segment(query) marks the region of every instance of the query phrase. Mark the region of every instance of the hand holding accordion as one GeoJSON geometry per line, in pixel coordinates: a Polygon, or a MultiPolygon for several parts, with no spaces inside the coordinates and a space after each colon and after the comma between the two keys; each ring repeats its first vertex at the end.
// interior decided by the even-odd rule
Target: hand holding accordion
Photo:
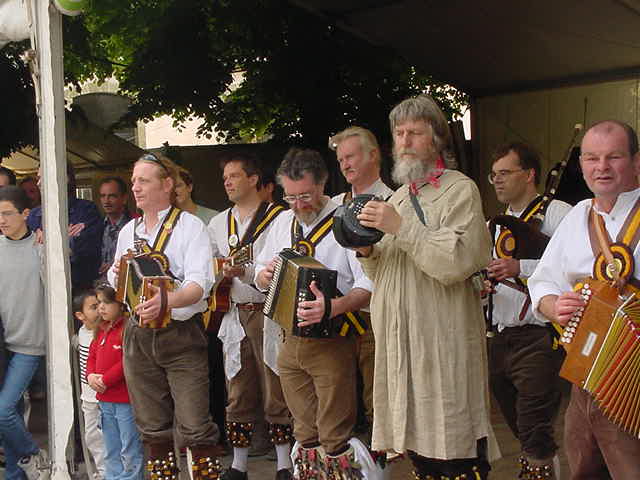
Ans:
{"type": "Polygon", "coordinates": [[[328,269],[312,257],[301,255],[290,249],[286,249],[279,253],[275,264],[273,276],[270,284],[264,306],[263,313],[281,326],[288,334],[302,337],[331,338],[337,334],[337,329],[329,315],[330,307],[330,299],[336,296],[337,271],[328,269]],[[300,326],[301,321],[296,314],[300,303],[309,300],[313,300],[315,296],[310,288],[311,282],[315,282],[317,287],[325,295],[325,314],[321,322],[305,326],[300,326]]]}
{"type": "Polygon", "coordinates": [[[621,294],[618,289],[603,281],[588,278],[577,284],[575,289],[581,294],[586,303],[584,309],[576,312],[566,327],[561,338],[561,342],[567,351],[567,357],[560,371],[560,375],[593,395],[605,415],[622,429],[640,439],[640,299],[636,293],[630,291],[629,287],[621,294]]]}
{"type": "Polygon", "coordinates": [[[127,304],[133,317],[137,318],[138,326],[152,328],[163,328],[171,322],[171,311],[168,307],[167,293],[174,290],[173,278],[164,273],[168,267],[168,261],[164,255],[158,252],[146,253],[136,255],[133,251],[128,249],[128,253],[121,257],[118,272],[116,299],[120,302],[127,304]],[[140,306],[157,295],[160,295],[160,307],[158,313],[149,320],[143,318],[144,314],[139,314],[140,306]]]}

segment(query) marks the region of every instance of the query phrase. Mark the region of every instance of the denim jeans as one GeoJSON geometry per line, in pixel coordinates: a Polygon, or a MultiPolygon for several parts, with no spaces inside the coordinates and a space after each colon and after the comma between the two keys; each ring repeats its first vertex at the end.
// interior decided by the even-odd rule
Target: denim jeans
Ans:
{"type": "Polygon", "coordinates": [[[136,426],[132,406],[128,403],[100,402],[101,418],[105,450],[105,463],[106,471],[105,480],[143,480],[143,451],[139,433],[136,426]]]}
{"type": "Polygon", "coordinates": [[[23,457],[37,453],[39,448],[34,441],[25,424],[24,419],[18,407],[24,393],[27,389],[39,365],[44,357],[17,353],[11,353],[3,383],[0,389],[0,433],[5,454],[5,462],[6,466],[5,475],[6,480],[21,480],[26,478],[23,471],[18,465],[18,461],[23,457]]]}

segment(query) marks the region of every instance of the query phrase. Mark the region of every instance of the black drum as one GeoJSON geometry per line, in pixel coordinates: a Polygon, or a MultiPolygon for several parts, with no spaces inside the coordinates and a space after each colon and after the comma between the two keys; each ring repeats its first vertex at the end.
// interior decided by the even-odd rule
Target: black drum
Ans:
{"type": "Polygon", "coordinates": [[[360,213],[367,202],[371,200],[378,200],[382,201],[382,199],[370,194],[363,194],[355,196],[350,202],[338,207],[334,214],[333,231],[336,241],[342,246],[348,248],[368,246],[375,244],[382,239],[384,233],[378,229],[362,226],[357,218],[360,213]]]}

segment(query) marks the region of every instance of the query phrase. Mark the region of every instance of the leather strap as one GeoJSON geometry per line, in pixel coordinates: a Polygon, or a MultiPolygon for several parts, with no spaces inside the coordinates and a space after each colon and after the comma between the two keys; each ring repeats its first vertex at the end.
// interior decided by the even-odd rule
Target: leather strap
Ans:
{"type": "MultiPolygon", "coordinates": [[[[611,242],[605,227],[604,220],[595,210],[595,208],[591,208],[591,214],[593,217],[593,223],[595,227],[596,235],[602,252],[608,265],[615,265],[614,257],[610,247],[611,242]]],[[[612,268],[611,274],[615,282],[619,287],[620,279],[620,273],[617,268],[612,268]]]]}

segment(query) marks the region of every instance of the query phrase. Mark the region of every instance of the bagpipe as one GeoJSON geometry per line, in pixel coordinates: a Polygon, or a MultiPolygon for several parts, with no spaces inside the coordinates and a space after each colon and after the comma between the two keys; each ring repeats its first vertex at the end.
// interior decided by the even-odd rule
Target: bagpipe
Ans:
{"type": "Polygon", "coordinates": [[[510,215],[498,215],[490,220],[489,227],[494,239],[497,226],[503,227],[495,242],[496,254],[498,258],[533,259],[541,258],[550,238],[540,231],[549,205],[556,196],[562,176],[567,166],[579,134],[583,128],[582,124],[576,124],[570,143],[563,159],[552,168],[548,175],[544,193],[540,201],[531,206],[530,212],[525,211],[520,219],[510,215]]]}

